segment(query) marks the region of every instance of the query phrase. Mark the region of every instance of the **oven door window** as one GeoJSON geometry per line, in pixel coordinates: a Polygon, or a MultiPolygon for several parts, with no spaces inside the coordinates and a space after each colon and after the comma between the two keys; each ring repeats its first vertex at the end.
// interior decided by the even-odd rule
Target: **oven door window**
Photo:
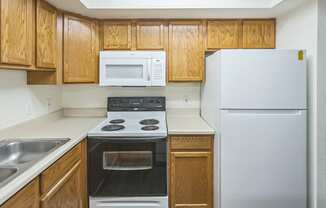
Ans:
{"type": "Polygon", "coordinates": [[[139,170],[149,170],[153,168],[153,164],[152,161],[153,155],[152,151],[110,151],[106,152],[103,152],[103,169],[106,170],[126,171],[139,170]]]}
{"type": "Polygon", "coordinates": [[[167,196],[167,138],[150,140],[146,139],[141,141],[133,139],[118,139],[114,140],[108,139],[96,139],[88,138],[88,172],[89,194],[93,197],[118,197],[167,196]]]}

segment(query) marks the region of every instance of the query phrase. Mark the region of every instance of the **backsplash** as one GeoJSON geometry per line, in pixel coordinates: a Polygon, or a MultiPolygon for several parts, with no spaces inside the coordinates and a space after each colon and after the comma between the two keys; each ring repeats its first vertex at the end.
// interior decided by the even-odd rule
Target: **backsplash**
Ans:
{"type": "Polygon", "coordinates": [[[61,87],[55,86],[28,86],[26,83],[26,71],[4,70],[0,70],[0,129],[1,129],[26,121],[43,115],[57,110],[61,108],[61,87]]]}
{"type": "Polygon", "coordinates": [[[107,97],[112,96],[166,96],[167,102],[167,108],[200,108],[200,83],[168,83],[167,87],[146,87],[148,88],[140,87],[101,87],[97,85],[64,85],[63,90],[62,103],[64,108],[105,108],[107,103],[107,97]]]}

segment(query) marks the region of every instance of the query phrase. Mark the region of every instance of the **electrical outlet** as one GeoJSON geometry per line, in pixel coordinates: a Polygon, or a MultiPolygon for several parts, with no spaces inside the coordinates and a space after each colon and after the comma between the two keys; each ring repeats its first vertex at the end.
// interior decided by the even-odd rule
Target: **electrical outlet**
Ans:
{"type": "Polygon", "coordinates": [[[46,102],[47,100],[47,108],[48,112],[49,112],[51,108],[53,103],[52,104],[52,100],[53,102],[52,97],[47,97],[46,102]]]}
{"type": "Polygon", "coordinates": [[[184,101],[185,103],[189,103],[189,97],[188,96],[184,96],[184,101]]]}

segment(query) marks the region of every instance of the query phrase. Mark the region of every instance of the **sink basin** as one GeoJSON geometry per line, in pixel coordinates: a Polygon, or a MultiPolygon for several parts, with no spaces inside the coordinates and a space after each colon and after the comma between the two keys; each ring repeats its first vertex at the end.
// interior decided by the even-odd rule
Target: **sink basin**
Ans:
{"type": "Polygon", "coordinates": [[[24,172],[40,160],[70,140],[71,139],[16,139],[14,140],[4,140],[0,141],[0,188],[8,183],[24,172]]]}
{"type": "Polygon", "coordinates": [[[50,141],[52,140],[32,141],[17,141],[19,140],[15,141],[9,142],[0,146],[0,164],[6,163],[13,164],[17,164],[26,163],[37,159],[43,156],[48,152],[57,147],[61,145],[64,141],[65,140],[58,140],[50,141]]]}
{"type": "Polygon", "coordinates": [[[0,183],[4,182],[6,180],[15,174],[18,170],[17,168],[6,168],[8,167],[4,168],[6,167],[1,168],[0,166],[0,183]]]}
{"type": "Polygon", "coordinates": [[[65,140],[55,140],[27,141],[28,140],[20,141],[19,140],[15,141],[9,142],[0,146],[0,164],[6,163],[13,164],[20,164],[25,163],[36,160],[36,159],[40,158],[50,151],[59,146],[65,142],[65,140]]]}

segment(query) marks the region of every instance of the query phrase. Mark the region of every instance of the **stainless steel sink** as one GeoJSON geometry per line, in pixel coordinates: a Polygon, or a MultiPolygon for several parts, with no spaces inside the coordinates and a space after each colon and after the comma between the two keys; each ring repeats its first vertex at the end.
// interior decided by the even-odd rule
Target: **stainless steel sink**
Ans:
{"type": "Polygon", "coordinates": [[[68,139],[16,139],[12,140],[4,140],[0,141],[0,188],[12,180],[16,177],[21,174],[48,154],[52,152],[70,140],[68,139]]]}
{"type": "Polygon", "coordinates": [[[18,169],[19,168],[7,167],[0,167],[0,184],[12,176],[16,173],[17,173],[18,169]]]}

